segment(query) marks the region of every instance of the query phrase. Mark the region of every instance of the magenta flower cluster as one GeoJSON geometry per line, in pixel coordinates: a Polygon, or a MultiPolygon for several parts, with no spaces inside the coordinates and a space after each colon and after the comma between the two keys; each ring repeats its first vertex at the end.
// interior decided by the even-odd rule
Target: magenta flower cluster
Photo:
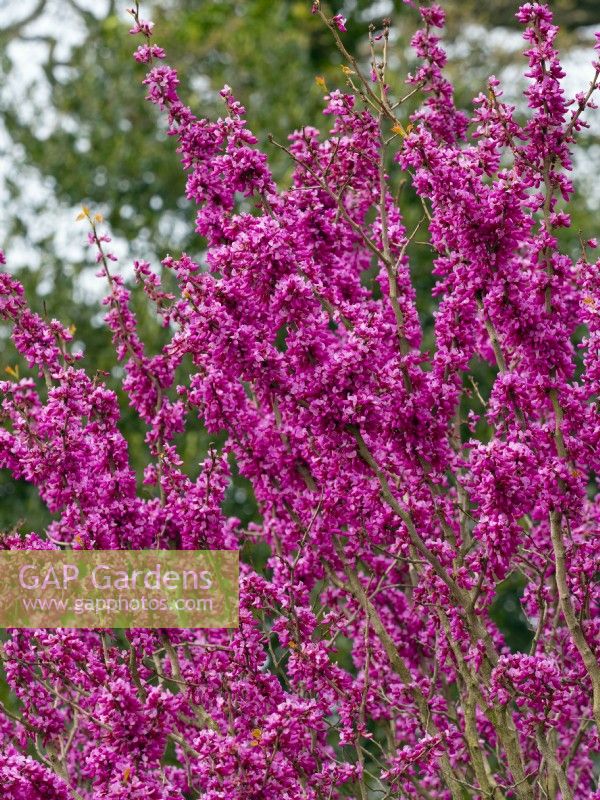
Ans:
{"type": "Polygon", "coordinates": [[[147,262],[135,262],[136,278],[170,337],[159,354],[148,354],[100,217],[84,210],[101,277],[107,282],[106,315],[130,404],[147,426],[148,463],[140,490],[130,460],[117,399],[99,374],[87,376],[70,350],[71,330],[30,311],[19,282],[0,273],[0,314],[33,375],[1,382],[0,465],[35,486],[55,519],[44,533],[5,533],[6,549],[239,549],[242,553],[239,629],[211,631],[10,630],[0,652],[14,702],[0,713],[0,784],[7,800],[328,800],[332,798],[599,800],[600,660],[600,413],[600,263],[591,256],[596,240],[582,241],[579,257],[559,249],[558,231],[569,226],[571,147],[595,96],[600,64],[593,62],[589,91],[567,99],[548,6],[528,2],[518,12],[526,43],[527,115],[508,105],[494,76],[468,113],[456,110],[438,30],[445,24],[441,7],[423,7],[406,97],[394,98],[387,81],[389,25],[372,41],[373,61],[366,69],[343,47],[344,17],[328,18],[317,1],[312,6],[348,58],[349,93],[331,91],[326,97],[327,134],[306,126],[283,145],[295,167],[291,186],[280,191],[229,87],[222,90],[226,114],[215,122],[199,118],[179,99],[179,79],[135,7],[132,32],[146,37],[134,58],[147,65],[147,98],[164,113],[187,175],[186,194],[198,207],[196,230],[207,242],[204,264],[182,254],[162,261],[177,281],[178,293],[169,292],[147,262]],[[525,584],[521,607],[532,632],[529,652],[511,652],[489,614],[501,581],[513,574],[525,584]],[[420,244],[433,252],[435,311],[432,348],[426,350],[408,253],[420,244]],[[232,458],[254,489],[262,520],[245,528],[222,512],[232,458]],[[213,435],[227,432],[226,445],[210,451],[197,478],[186,475],[178,448],[187,429],[200,423],[213,435]],[[423,219],[408,232],[385,165],[392,156],[422,203],[423,219]],[[242,557],[250,542],[267,543],[270,556],[261,573],[242,557]],[[491,390],[478,385],[473,370],[484,365],[495,376],[491,390]],[[410,96],[422,101],[409,120],[402,116],[410,96]],[[375,270],[375,291],[362,278],[375,270]]]}

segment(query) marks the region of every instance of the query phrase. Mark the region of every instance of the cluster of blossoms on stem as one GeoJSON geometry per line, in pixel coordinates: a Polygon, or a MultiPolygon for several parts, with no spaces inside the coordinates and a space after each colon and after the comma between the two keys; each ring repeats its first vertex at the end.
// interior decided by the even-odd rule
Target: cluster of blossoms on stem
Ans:
{"type": "MultiPolygon", "coordinates": [[[[570,148],[592,103],[600,68],[596,63],[589,91],[569,101],[563,91],[551,12],[544,4],[528,3],[517,12],[527,44],[527,118],[505,102],[497,78],[475,100],[471,115],[456,109],[439,35],[445,14],[436,4],[420,9],[422,26],[412,40],[417,66],[407,79],[410,95],[422,98],[405,129],[386,81],[387,35],[380,37],[382,56],[366,71],[350,56],[352,94],[336,90],[326,95],[327,134],[306,126],[281,145],[295,164],[292,186],[280,191],[229,87],[222,90],[226,114],[215,122],[197,117],[178,96],[179,79],[135,7],[133,33],[146,37],[134,58],[147,66],[146,96],[165,116],[187,176],[186,196],[198,206],[196,229],[207,245],[202,266],[185,254],[165,257],[162,267],[179,290],[170,292],[148,262],[135,262],[136,279],[170,335],[160,353],[148,354],[100,217],[84,211],[101,278],[107,283],[106,314],[130,405],[146,425],[149,460],[140,491],[121,427],[118,399],[98,374],[90,378],[69,351],[70,329],[32,313],[17,280],[0,273],[0,314],[33,375],[1,382],[0,466],[34,485],[54,517],[46,532],[3,534],[4,549],[243,549],[258,541],[268,546],[268,565],[260,572],[242,557],[239,628],[233,630],[9,631],[1,651],[6,678],[19,708],[0,714],[0,783],[8,800],[300,800],[390,798],[599,800],[597,767],[600,721],[600,507],[595,476],[600,472],[600,262],[589,261],[590,239],[576,262],[558,247],[558,229],[569,226],[570,148]],[[437,303],[431,352],[426,351],[411,273],[412,234],[405,229],[387,156],[406,172],[425,211],[418,235],[430,237],[437,303]],[[530,651],[512,653],[489,614],[501,581],[512,574],[524,583],[522,608],[531,630],[530,651]],[[253,487],[262,520],[246,527],[222,511],[232,461],[253,487]],[[195,479],[185,473],[178,443],[188,427],[203,424],[211,435],[228,434],[223,448],[210,448],[195,479]],[[474,363],[493,375],[488,392],[469,383],[474,363]],[[371,288],[362,278],[375,270],[371,288]]],[[[318,2],[312,5],[341,46],[346,20],[327,17],[318,2]]]]}

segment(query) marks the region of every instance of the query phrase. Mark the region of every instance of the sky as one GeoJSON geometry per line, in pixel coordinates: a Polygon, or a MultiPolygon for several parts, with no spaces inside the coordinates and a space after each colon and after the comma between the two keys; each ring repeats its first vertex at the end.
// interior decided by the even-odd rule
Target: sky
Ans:
{"type": "MultiPolygon", "coordinates": [[[[10,41],[6,54],[13,64],[9,79],[0,89],[3,101],[10,100],[19,110],[21,120],[27,125],[35,125],[40,136],[47,134],[58,124],[65,124],[65,120],[59,120],[48,103],[49,89],[42,68],[48,53],[48,43],[43,37],[56,37],[56,59],[67,61],[72,48],[84,39],[86,30],[80,10],[102,17],[106,14],[109,6],[108,0],[45,0],[43,13],[25,26],[20,37],[10,41]]],[[[6,177],[17,178],[24,191],[17,211],[37,238],[52,232],[56,251],[67,262],[80,260],[85,247],[85,233],[75,219],[80,208],[66,206],[55,199],[51,182],[26,162],[22,151],[11,142],[0,116],[0,208],[10,205],[14,209],[15,197],[7,190],[6,177]],[[46,199],[44,212],[32,215],[30,210],[42,199],[46,199]]],[[[6,251],[9,268],[14,269],[29,265],[37,266],[43,261],[43,256],[26,236],[12,240],[6,251]]],[[[28,19],[42,0],[0,0],[0,30],[28,19]]],[[[82,293],[86,298],[100,290],[94,276],[95,266],[82,276],[82,293]]],[[[114,249],[118,255],[126,252],[125,242],[116,241],[114,249]]],[[[5,230],[5,215],[0,212],[0,244],[5,230]]],[[[40,293],[52,290],[41,282],[40,293]]],[[[127,16],[124,3],[117,3],[122,6],[123,18],[127,16]]]]}

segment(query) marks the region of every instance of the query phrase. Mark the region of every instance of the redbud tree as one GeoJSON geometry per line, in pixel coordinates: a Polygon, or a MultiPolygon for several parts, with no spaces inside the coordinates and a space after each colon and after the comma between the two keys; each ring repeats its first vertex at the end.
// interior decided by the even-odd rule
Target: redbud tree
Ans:
{"type": "Polygon", "coordinates": [[[597,241],[581,239],[580,255],[560,252],[557,235],[569,220],[571,149],[598,86],[600,63],[592,62],[589,90],[567,99],[548,6],[528,3],[517,11],[526,44],[526,112],[509,106],[493,76],[468,113],[456,109],[438,33],[445,15],[436,4],[415,9],[422,23],[411,43],[419,64],[399,97],[388,86],[389,22],[371,33],[369,66],[345,50],[343,16],[330,17],[317,0],[313,6],[344,56],[349,92],[331,91],[325,97],[326,134],[307,126],[282,145],[295,166],[291,186],[279,189],[229,87],[222,90],[226,114],[216,121],[199,118],[179,100],[178,77],[136,6],[132,33],[143,36],[134,58],[146,67],[147,98],[163,112],[187,176],[186,195],[198,205],[196,229],[207,245],[202,265],[184,254],[166,257],[161,266],[177,280],[176,294],[146,262],[135,262],[136,279],[169,337],[157,355],[145,348],[101,218],[84,208],[91,246],[109,291],[104,302],[128,400],[147,427],[148,466],[139,487],[129,459],[116,396],[100,374],[87,375],[71,350],[72,331],[29,310],[21,285],[7,273],[0,274],[0,313],[32,375],[3,381],[0,465],[35,486],[54,518],[44,533],[6,532],[4,549],[230,549],[242,551],[239,628],[231,630],[9,630],[0,652],[11,695],[0,716],[2,792],[10,800],[282,800],[354,798],[597,800],[600,711],[600,513],[596,477],[600,469],[600,264],[591,257],[597,241]],[[511,652],[489,614],[501,580],[517,574],[525,585],[521,603],[532,633],[529,652],[511,652]],[[430,249],[436,307],[431,349],[425,349],[408,254],[416,237],[430,249]],[[244,527],[221,510],[233,462],[253,486],[262,521],[244,527]],[[184,473],[178,450],[188,428],[202,424],[224,446],[211,448],[197,477],[184,473]],[[407,231],[398,202],[392,160],[422,204],[422,221],[407,231]],[[243,556],[256,541],[269,547],[267,567],[258,570],[243,556]],[[495,376],[488,392],[472,376],[484,363],[495,376]],[[360,279],[375,268],[375,291],[360,279]],[[408,98],[419,107],[406,117],[408,98]]]}

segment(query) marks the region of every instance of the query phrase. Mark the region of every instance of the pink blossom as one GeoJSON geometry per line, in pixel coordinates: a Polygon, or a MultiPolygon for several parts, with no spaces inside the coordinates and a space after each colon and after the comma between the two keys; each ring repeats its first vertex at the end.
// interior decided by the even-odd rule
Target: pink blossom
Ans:
{"type": "Polygon", "coordinates": [[[346,19],[342,14],[337,14],[332,17],[332,23],[337,27],[340,32],[347,32],[346,25],[346,19]]]}
{"type": "MultiPolygon", "coordinates": [[[[22,285],[7,272],[0,273],[0,316],[29,372],[10,367],[1,382],[0,467],[35,488],[52,517],[45,532],[7,532],[0,541],[6,549],[227,549],[241,552],[239,627],[231,630],[9,630],[2,645],[3,667],[16,712],[0,713],[0,780],[9,800],[184,800],[336,799],[347,796],[538,798],[548,794],[597,800],[600,631],[600,505],[596,477],[600,472],[600,263],[561,249],[559,233],[571,225],[571,153],[594,95],[566,96],[551,10],[530,2],[517,12],[526,39],[526,112],[516,114],[493,75],[468,114],[457,106],[439,35],[444,13],[436,5],[420,9],[423,25],[412,38],[416,67],[406,80],[420,100],[408,123],[388,119],[394,104],[331,90],[325,97],[323,133],[311,126],[292,133],[285,148],[294,165],[290,182],[279,188],[231,87],[222,89],[223,117],[202,119],[181,102],[176,69],[152,64],[144,81],[148,98],[163,113],[186,175],[185,195],[195,204],[202,262],[185,253],[166,256],[158,268],[141,259],[133,264],[138,293],[150,303],[163,330],[159,349],[147,348],[108,233],[86,210],[88,241],[105,287],[105,320],[123,376],[119,395],[71,354],[73,330],[30,310],[22,285]],[[396,176],[387,174],[383,141],[425,208],[417,235],[431,253],[432,292],[425,315],[414,282],[426,283],[398,202],[396,176]],[[527,652],[512,652],[492,617],[505,579],[520,581],[519,609],[530,634],[527,652]],[[248,525],[225,513],[234,479],[252,487],[258,513],[248,525]],[[147,461],[142,477],[133,469],[125,427],[133,414],[143,428],[147,461]]],[[[133,56],[144,64],[165,56],[161,47],[145,44],[133,56]]],[[[138,21],[134,30],[149,38],[152,24],[138,21]]]]}

